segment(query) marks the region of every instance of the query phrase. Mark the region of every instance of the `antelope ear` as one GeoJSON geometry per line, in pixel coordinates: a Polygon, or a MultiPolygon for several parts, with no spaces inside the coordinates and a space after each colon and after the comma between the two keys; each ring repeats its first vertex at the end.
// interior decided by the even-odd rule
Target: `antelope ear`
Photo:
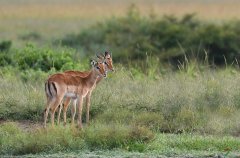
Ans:
{"type": "Polygon", "coordinates": [[[96,54],[97,58],[102,60],[104,57],[102,55],[96,54]]]}
{"type": "Polygon", "coordinates": [[[111,56],[111,54],[109,52],[105,51],[105,57],[109,56],[110,58],[111,56]]]}
{"type": "Polygon", "coordinates": [[[91,61],[90,59],[90,64],[93,66],[95,66],[97,62],[96,61],[92,59],[91,61]]]}

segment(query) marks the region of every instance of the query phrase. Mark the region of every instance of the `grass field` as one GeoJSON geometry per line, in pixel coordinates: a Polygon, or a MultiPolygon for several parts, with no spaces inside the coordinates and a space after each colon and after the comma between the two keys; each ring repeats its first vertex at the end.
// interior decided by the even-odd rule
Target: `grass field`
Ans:
{"type": "MultiPolygon", "coordinates": [[[[209,60],[200,61],[185,56],[185,60],[173,66],[170,62],[163,62],[141,49],[138,44],[143,40],[146,48],[153,48],[148,43],[149,38],[144,31],[154,21],[150,18],[142,23],[132,23],[144,25],[143,34],[136,41],[123,44],[127,40],[131,41],[137,34],[132,25],[127,25],[132,20],[139,21],[129,15],[122,19],[122,23],[118,23],[120,19],[111,20],[111,18],[124,16],[130,11],[129,7],[134,3],[137,7],[141,17],[151,16],[153,18],[160,18],[165,15],[174,15],[179,18],[188,13],[195,13],[200,20],[199,26],[204,23],[214,23],[214,26],[208,27],[214,31],[211,38],[202,30],[210,44],[214,43],[220,37],[225,39],[217,43],[218,48],[225,48],[224,42],[237,39],[235,30],[229,33],[223,28],[214,27],[222,23],[240,20],[240,0],[121,0],[40,0],[0,0],[0,123],[0,157],[105,157],[240,157],[240,74],[238,59],[232,65],[227,63],[216,68],[209,60]],[[144,58],[140,61],[119,60],[114,64],[116,72],[110,73],[94,91],[91,99],[90,126],[85,126],[85,117],[83,117],[84,126],[83,130],[70,126],[70,108],[68,112],[68,123],[65,128],[62,124],[52,129],[49,123],[47,129],[42,128],[42,115],[46,102],[44,87],[44,83],[48,76],[59,71],[61,72],[69,68],[86,70],[88,61],[84,53],[95,53],[58,46],[54,42],[65,37],[73,38],[76,34],[75,44],[80,38],[89,48],[96,49],[111,44],[110,40],[116,40],[116,49],[123,48],[131,48],[127,51],[137,51],[144,54],[144,58]],[[131,36],[126,32],[115,35],[111,28],[103,27],[97,31],[86,30],[81,36],[77,35],[86,27],[102,25],[116,26],[119,24],[123,26],[116,29],[130,30],[131,36]],[[1,41],[10,40],[14,45],[9,49],[4,50],[1,41]],[[30,44],[25,47],[27,42],[36,43],[36,46],[30,44]],[[99,24],[99,23],[109,18],[108,22],[99,24]],[[107,36],[106,41],[98,39],[107,36]],[[72,33],[74,36],[65,36],[72,33]]],[[[175,44],[175,39],[171,39],[182,27],[195,25],[195,19],[186,21],[187,25],[174,25],[174,18],[170,17],[167,22],[157,23],[155,28],[167,26],[168,33],[174,33],[166,40],[153,42],[158,48],[157,53],[168,52],[168,50],[160,49],[161,42],[175,44]]],[[[239,48],[229,41],[233,55],[240,54],[235,52],[239,48]]],[[[162,38],[161,34],[168,36],[165,32],[160,32],[158,37],[162,38]]],[[[184,52],[180,40],[179,49],[184,52]]],[[[230,24],[229,28],[237,26],[230,24]]],[[[85,108],[82,114],[85,115],[85,108]]]]}
{"type": "MultiPolygon", "coordinates": [[[[179,135],[171,134],[157,134],[151,142],[146,144],[130,144],[117,148],[110,149],[98,148],[90,149],[95,146],[90,143],[91,139],[88,134],[86,137],[86,131],[92,134],[89,129],[93,128],[97,134],[104,131],[107,126],[100,128],[95,128],[94,126],[86,127],[83,132],[78,133],[69,127],[60,127],[53,129],[48,129],[46,132],[38,127],[32,128],[29,132],[23,129],[12,122],[8,122],[0,126],[1,134],[5,133],[5,138],[1,138],[2,144],[0,150],[2,155],[22,155],[22,157],[74,157],[78,156],[82,157],[214,157],[218,156],[227,157],[238,157],[240,154],[239,150],[240,144],[240,139],[235,137],[226,136],[222,137],[216,136],[203,136],[195,134],[183,134],[179,135]]],[[[99,143],[102,141],[106,145],[110,145],[108,140],[92,140],[95,143],[99,143]]],[[[112,135],[118,137],[120,133],[112,133],[112,135]]]]}
{"type": "Polygon", "coordinates": [[[108,78],[101,83],[93,94],[91,110],[91,124],[89,127],[85,126],[83,132],[78,129],[73,129],[68,126],[65,128],[61,125],[52,130],[49,124],[48,130],[42,130],[42,114],[45,104],[45,100],[44,91],[42,83],[47,74],[35,74],[39,77],[34,77],[26,83],[15,77],[7,76],[1,79],[0,112],[0,116],[2,119],[0,127],[0,153],[4,155],[35,154],[30,156],[75,156],[80,155],[88,157],[95,156],[110,157],[114,156],[127,157],[157,157],[157,155],[172,157],[185,157],[187,156],[200,157],[204,156],[213,157],[217,155],[236,157],[239,153],[240,144],[239,135],[240,131],[239,124],[239,92],[240,88],[237,83],[239,82],[239,76],[238,71],[232,68],[216,71],[209,71],[197,72],[195,69],[193,74],[189,71],[182,70],[178,73],[172,72],[154,77],[134,72],[118,66],[115,74],[110,74],[108,78]],[[14,121],[15,123],[8,122],[7,120],[14,121]]]}

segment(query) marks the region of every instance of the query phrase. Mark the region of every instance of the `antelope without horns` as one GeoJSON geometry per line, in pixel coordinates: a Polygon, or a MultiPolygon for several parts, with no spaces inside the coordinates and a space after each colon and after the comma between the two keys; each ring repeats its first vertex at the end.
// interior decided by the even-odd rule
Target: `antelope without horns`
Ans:
{"type": "Polygon", "coordinates": [[[91,62],[92,68],[87,75],[83,77],[78,75],[71,75],[63,73],[58,73],[50,76],[46,82],[45,85],[45,89],[47,100],[47,104],[44,113],[44,127],[46,127],[46,124],[48,116],[49,111],[51,108],[51,121],[53,127],[54,125],[54,118],[55,112],[57,108],[62,101],[64,97],[67,97],[75,99],[77,103],[78,107],[78,125],[81,129],[82,127],[82,105],[83,99],[92,89],[95,85],[98,78],[101,77],[106,77],[105,65],[104,63],[99,61],[97,62],[93,60],[91,62]]]}
{"type": "MultiPolygon", "coordinates": [[[[63,113],[64,125],[66,125],[66,116],[67,110],[71,100],[73,101],[73,105],[71,111],[72,115],[70,116],[72,117],[71,120],[72,124],[74,124],[74,120],[76,113],[76,99],[74,99],[70,97],[65,97],[65,100],[59,105],[58,114],[58,125],[60,122],[60,118],[62,107],[63,109],[63,113]]],[[[96,54],[97,58],[102,61],[105,65],[105,68],[106,72],[110,71],[114,71],[114,70],[112,62],[112,57],[110,53],[109,52],[105,52],[105,54],[96,54]]],[[[89,124],[89,119],[90,103],[92,91],[93,90],[95,89],[95,85],[88,93],[86,96],[86,123],[89,124]]],[[[74,75],[78,75],[83,77],[87,76],[90,72],[88,71],[83,72],[81,71],[65,71],[64,74],[74,75]]],[[[101,76],[97,79],[96,84],[97,84],[104,78],[101,76]]]]}

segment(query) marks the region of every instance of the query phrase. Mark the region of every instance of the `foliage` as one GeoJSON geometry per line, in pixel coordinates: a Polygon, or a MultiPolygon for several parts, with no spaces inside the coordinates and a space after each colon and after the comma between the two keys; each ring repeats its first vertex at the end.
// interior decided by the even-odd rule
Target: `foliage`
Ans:
{"type": "Polygon", "coordinates": [[[11,49],[12,42],[10,41],[2,41],[0,44],[0,52],[2,52],[7,51],[5,52],[9,51],[10,47],[11,49]]]}
{"type": "Polygon", "coordinates": [[[39,40],[41,39],[41,35],[39,33],[35,32],[29,32],[25,34],[19,36],[20,39],[28,41],[39,40]]]}
{"type": "Polygon", "coordinates": [[[83,61],[80,61],[79,55],[72,49],[62,48],[53,48],[55,49],[48,47],[38,47],[32,44],[27,44],[25,47],[17,50],[16,49],[12,49],[7,52],[6,51],[0,52],[0,65],[3,69],[9,66],[19,70],[22,75],[24,80],[24,76],[28,76],[28,74],[35,71],[50,72],[55,72],[61,70],[80,69],[86,68],[88,64],[87,65],[87,60],[80,59],[83,61]]]}
{"type": "Polygon", "coordinates": [[[29,44],[21,51],[17,53],[15,57],[16,59],[17,67],[18,65],[19,69],[24,70],[32,69],[37,70],[39,69],[43,71],[48,71],[52,69],[53,67],[57,70],[61,70],[61,68],[65,66],[70,64],[73,65],[72,56],[70,53],[64,50],[60,51],[62,52],[57,52],[53,50],[46,48],[37,48],[34,46],[30,44],[29,44]]]}
{"type": "Polygon", "coordinates": [[[183,61],[185,56],[194,57],[201,61],[202,59],[203,61],[207,51],[209,63],[213,63],[218,65],[222,65],[228,63],[232,63],[235,59],[239,60],[240,47],[238,41],[240,40],[238,35],[240,32],[239,25],[239,21],[226,22],[222,24],[217,24],[207,23],[196,19],[194,14],[187,14],[181,18],[177,18],[173,16],[165,16],[161,18],[141,17],[139,12],[133,6],[125,17],[115,18],[109,19],[102,23],[99,23],[76,34],[67,35],[66,37],[61,40],[63,45],[66,45],[71,47],[84,49],[87,52],[96,52],[100,50],[108,49],[114,52],[114,61],[118,61],[139,60],[146,59],[146,53],[150,54],[155,57],[157,57],[162,61],[169,61],[175,65],[179,65],[179,61],[183,61]]]}
{"type": "Polygon", "coordinates": [[[154,135],[150,130],[139,127],[132,127],[117,125],[100,125],[96,124],[92,126],[88,127],[82,131],[73,127],[61,127],[45,129],[40,128],[30,131],[24,131],[18,127],[18,125],[10,122],[0,125],[0,154],[5,154],[16,155],[33,153],[48,152],[52,152],[72,150],[91,149],[108,149],[119,148],[131,150],[136,151],[143,150],[138,146],[142,146],[144,148],[147,143],[153,139],[154,135]]]}

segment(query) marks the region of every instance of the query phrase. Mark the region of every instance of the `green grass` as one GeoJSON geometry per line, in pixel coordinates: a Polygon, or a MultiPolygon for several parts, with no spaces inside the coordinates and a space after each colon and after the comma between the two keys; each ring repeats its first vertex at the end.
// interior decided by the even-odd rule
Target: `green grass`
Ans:
{"type": "MultiPolygon", "coordinates": [[[[54,128],[42,129],[42,113],[46,103],[44,91],[44,82],[50,74],[56,73],[54,69],[49,72],[43,72],[37,68],[35,70],[29,69],[22,71],[12,66],[1,67],[0,72],[0,156],[43,157],[212,157],[216,156],[229,157],[240,157],[240,122],[240,83],[239,69],[226,65],[226,68],[218,69],[210,69],[208,63],[200,65],[196,62],[188,62],[179,64],[179,71],[175,72],[160,64],[159,60],[148,56],[146,60],[139,63],[129,63],[128,67],[115,64],[116,68],[116,73],[109,73],[108,78],[102,81],[93,93],[91,101],[90,120],[90,126],[81,130],[69,126],[65,128],[61,125],[54,128]],[[33,124],[20,124],[26,120],[33,124]]],[[[45,1],[12,1],[2,0],[0,4],[0,32],[1,40],[11,40],[15,51],[22,52],[15,49],[30,41],[42,45],[52,43],[70,33],[75,34],[94,23],[113,16],[119,17],[125,15],[132,1],[115,1],[105,0],[100,2],[96,0],[86,1],[69,1],[63,0],[45,1]]],[[[239,9],[240,3],[233,0],[209,1],[190,1],[186,0],[160,1],[156,0],[148,1],[140,0],[135,2],[140,12],[139,16],[145,16],[151,14],[151,18],[161,17],[166,14],[181,17],[187,13],[197,13],[198,18],[216,24],[228,21],[234,18],[239,19],[239,9]]],[[[85,69],[86,63],[83,58],[78,67],[85,69]]],[[[76,61],[79,57],[81,50],[76,53],[73,49],[76,61]]],[[[70,68],[75,65],[66,65],[65,69],[70,68]]],[[[58,49],[53,48],[55,53],[62,50],[58,49]]],[[[30,56],[36,53],[29,51],[30,56]]],[[[38,53],[42,49],[35,49],[38,53]]],[[[96,48],[97,42],[92,46],[96,48]]],[[[70,118],[70,110],[67,117],[70,118]]],[[[26,55],[25,49],[22,53],[26,55]]],[[[82,118],[85,124],[85,117],[82,118]]]]}
{"type": "Polygon", "coordinates": [[[94,151],[84,150],[83,151],[73,152],[60,152],[52,154],[43,153],[39,154],[35,154],[21,155],[21,157],[31,157],[35,158],[48,157],[82,157],[91,158],[95,157],[100,158],[108,158],[117,157],[121,158],[132,157],[146,158],[147,157],[155,158],[155,157],[159,158],[174,157],[183,157],[181,158],[190,157],[195,157],[199,158],[206,157],[215,157],[219,156],[231,158],[235,158],[239,156],[239,153],[235,152],[229,152],[231,153],[224,152],[220,152],[218,153],[214,152],[194,151],[189,153],[189,151],[181,152],[174,150],[164,153],[158,153],[153,151],[149,152],[142,153],[136,152],[130,152],[123,150],[110,150],[112,151],[106,150],[98,150],[94,151]]]}
{"type": "Polygon", "coordinates": [[[80,130],[74,127],[60,127],[44,129],[41,127],[29,131],[25,131],[17,126],[19,125],[12,122],[8,122],[10,123],[5,123],[0,126],[0,154],[7,155],[17,155],[42,153],[43,152],[52,153],[62,151],[76,151],[84,149],[93,150],[109,150],[118,148],[123,149],[130,151],[142,151],[146,148],[145,145],[154,139],[154,135],[151,131],[146,128],[140,127],[132,127],[124,125],[114,124],[95,124],[80,130]]]}
{"type": "Polygon", "coordinates": [[[70,127],[60,127],[45,129],[41,129],[41,128],[30,131],[25,131],[20,128],[14,123],[6,123],[0,126],[0,155],[25,155],[34,154],[34,156],[39,157],[49,155],[82,155],[88,156],[92,155],[107,156],[113,156],[118,154],[123,157],[128,155],[131,156],[155,156],[159,155],[166,156],[208,156],[215,155],[230,156],[239,155],[240,139],[235,137],[227,136],[220,137],[216,136],[205,136],[194,134],[155,134],[154,140],[150,131],[146,133],[142,129],[136,128],[132,131],[133,128],[121,125],[114,124],[110,125],[94,124],[84,129],[83,131],[70,127]],[[131,133],[136,130],[140,134],[131,133]]]}
{"type": "MultiPolygon", "coordinates": [[[[239,93],[240,92],[239,81],[240,76],[236,69],[228,69],[215,71],[207,70],[200,72],[196,71],[194,76],[183,71],[176,73],[170,73],[163,75],[160,74],[155,76],[154,79],[143,74],[134,74],[127,69],[117,65],[115,73],[112,73],[98,85],[92,96],[91,103],[90,117],[92,122],[96,122],[104,124],[109,123],[119,123],[125,125],[133,125],[146,127],[157,132],[169,132],[173,133],[190,132],[206,134],[223,135],[229,135],[238,136],[240,132],[239,123],[239,110],[240,106],[239,93]]],[[[42,114],[46,101],[43,83],[48,74],[39,72],[27,74],[28,78],[32,78],[35,80],[21,81],[21,77],[13,77],[9,72],[2,74],[6,76],[1,78],[0,91],[0,119],[42,121],[42,114]]],[[[14,75],[21,76],[17,71],[14,75]]],[[[85,112],[82,119],[85,121],[85,112]]],[[[68,118],[70,118],[70,112],[68,112],[68,118]]]]}
{"type": "Polygon", "coordinates": [[[122,157],[145,157],[143,156],[155,157],[159,155],[170,156],[193,156],[195,157],[220,155],[233,157],[239,155],[240,141],[238,137],[240,132],[239,125],[239,92],[240,88],[238,85],[240,76],[237,69],[231,68],[216,70],[205,69],[202,71],[182,69],[178,72],[169,72],[166,74],[160,74],[153,76],[148,76],[140,72],[133,74],[131,69],[120,66],[116,66],[116,72],[109,74],[108,78],[101,82],[93,93],[90,114],[91,118],[90,127],[84,126],[83,131],[69,126],[65,128],[61,125],[53,129],[49,126],[47,130],[42,129],[42,126],[38,122],[42,122],[42,114],[45,104],[44,88],[43,87],[44,80],[48,74],[41,72],[32,72],[31,76],[37,75],[39,78],[21,81],[21,73],[12,69],[10,71],[2,70],[2,74],[0,88],[0,118],[6,120],[31,120],[39,125],[31,129],[29,124],[27,130],[15,123],[6,123],[0,125],[0,153],[3,155],[22,155],[36,157],[53,156],[73,156],[80,155],[88,157],[95,156],[104,157],[108,157],[120,155],[122,157]],[[195,71],[194,75],[188,71],[195,71]]]}

